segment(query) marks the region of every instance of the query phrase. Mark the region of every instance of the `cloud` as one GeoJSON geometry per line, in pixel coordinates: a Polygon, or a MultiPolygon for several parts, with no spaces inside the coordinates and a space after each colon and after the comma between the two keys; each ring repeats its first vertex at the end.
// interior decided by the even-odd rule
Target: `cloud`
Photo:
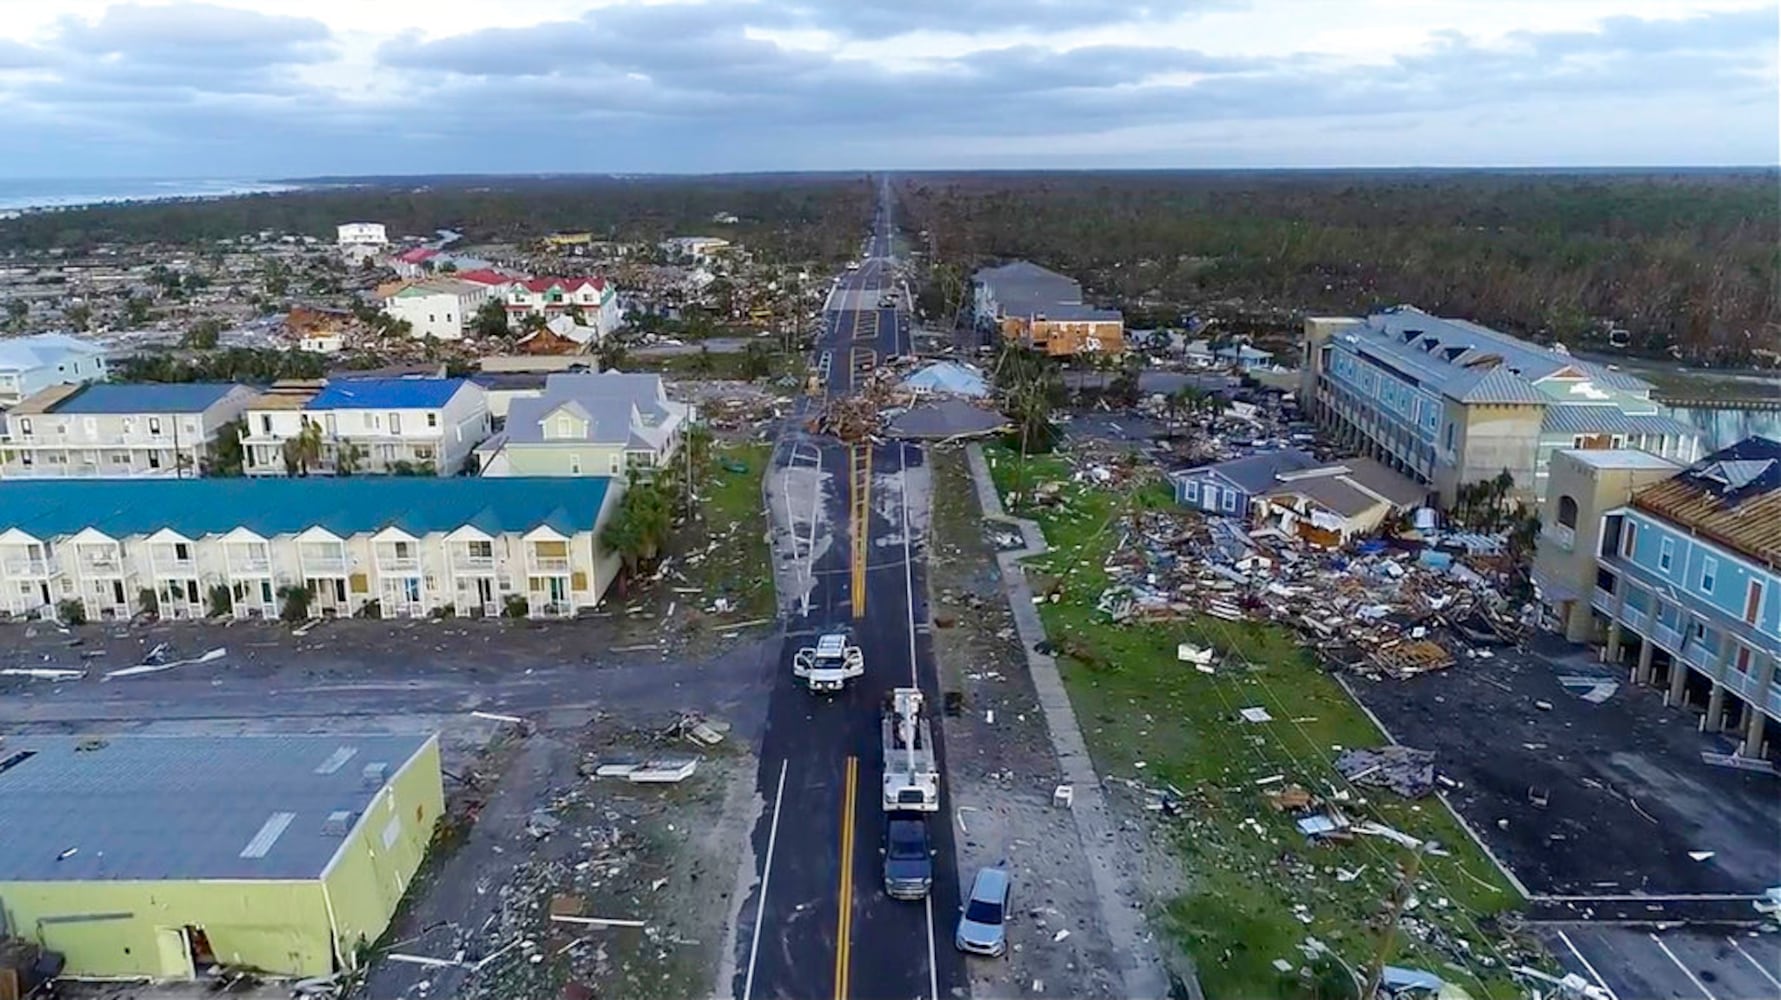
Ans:
{"type": "MultiPolygon", "coordinates": [[[[1141,135],[1150,166],[1174,148],[1180,165],[1283,127],[1335,134],[1327,149],[1360,144],[1421,164],[1445,156],[1454,121],[1513,122],[1522,163],[1548,155],[1522,123],[1549,121],[1553,151],[1593,142],[1596,162],[1628,162],[1612,130],[1574,126],[1601,102],[1647,102],[1653,120],[1702,122],[1698,136],[1664,126],[1677,160],[1747,156],[1774,143],[1776,22],[1772,11],[1733,11],[1667,20],[1609,17],[1590,31],[1507,32],[1487,41],[1452,31],[1394,57],[1363,61],[1289,52],[1240,56],[1189,46],[1182,31],[1099,32],[1106,24],[1163,16],[1153,6],[1052,0],[791,1],[672,1],[604,7],[549,22],[444,35],[342,39],[317,20],[198,4],[112,6],[93,20],[64,20],[37,46],[0,41],[0,98],[31,122],[34,150],[65,148],[73,160],[111,142],[164,172],[225,169],[258,174],[520,170],[696,170],[851,167],[945,156],[1021,162],[1120,165],[1141,135]],[[911,41],[898,59],[873,57],[884,46],[851,44],[938,26],[978,32],[926,50],[911,41]],[[1081,30],[1032,33],[1073,19],[1081,30]]],[[[1271,136],[1255,150],[1286,148],[1271,136]]]]}

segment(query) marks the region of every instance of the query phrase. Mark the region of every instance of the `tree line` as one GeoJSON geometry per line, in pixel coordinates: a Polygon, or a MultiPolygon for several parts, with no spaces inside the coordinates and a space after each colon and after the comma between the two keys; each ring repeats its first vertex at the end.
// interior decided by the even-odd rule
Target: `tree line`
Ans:
{"type": "MultiPolygon", "coordinates": [[[[924,230],[935,264],[968,270],[988,262],[1019,257],[1071,274],[1097,299],[1153,319],[1239,303],[1251,309],[1350,313],[1406,303],[1529,336],[1605,346],[1613,329],[1625,329],[1633,350],[1720,364],[1774,363],[1781,347],[1776,277],[1781,271],[1781,221],[1774,170],[1659,173],[1408,172],[1074,173],[911,175],[898,184],[906,228],[924,230]]],[[[953,297],[935,289],[936,307],[953,297]]]]}
{"type": "Polygon", "coordinates": [[[597,239],[658,241],[672,235],[711,234],[739,240],[770,262],[838,261],[853,254],[872,208],[874,192],[864,175],[801,175],[698,177],[450,177],[317,181],[317,186],[293,191],[204,200],[112,204],[26,214],[0,222],[0,251],[63,249],[82,252],[101,244],[196,244],[265,231],[306,235],[333,242],[338,224],[358,220],[384,222],[392,236],[433,236],[438,229],[456,230],[473,242],[517,242],[560,231],[587,231],[597,239]],[[721,212],[737,217],[734,223],[713,222],[721,212]]]}

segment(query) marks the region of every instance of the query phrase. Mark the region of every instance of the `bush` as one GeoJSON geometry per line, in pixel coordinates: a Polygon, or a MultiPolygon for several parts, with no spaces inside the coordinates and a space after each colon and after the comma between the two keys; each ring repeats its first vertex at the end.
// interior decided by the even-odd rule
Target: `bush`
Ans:
{"type": "Polygon", "coordinates": [[[84,625],[87,620],[84,603],[77,598],[64,598],[56,603],[56,615],[58,620],[65,625],[84,625]]]}
{"type": "Polygon", "coordinates": [[[138,604],[142,613],[153,615],[159,615],[159,597],[153,588],[144,587],[139,590],[138,597],[138,604]]]}
{"type": "Polygon", "coordinates": [[[218,584],[211,587],[208,593],[208,611],[211,616],[218,617],[231,614],[233,610],[233,598],[230,588],[223,584],[218,584]]]}
{"type": "Polygon", "coordinates": [[[354,613],[354,617],[362,619],[378,619],[382,617],[380,599],[373,599],[366,602],[354,613]]]}
{"type": "Polygon", "coordinates": [[[503,601],[503,616],[510,618],[525,618],[529,616],[529,602],[526,596],[519,594],[507,594],[503,601]]]}
{"type": "Polygon", "coordinates": [[[280,618],[287,622],[300,622],[310,618],[310,607],[313,600],[313,594],[307,586],[288,585],[279,589],[278,595],[282,600],[280,618]]]}

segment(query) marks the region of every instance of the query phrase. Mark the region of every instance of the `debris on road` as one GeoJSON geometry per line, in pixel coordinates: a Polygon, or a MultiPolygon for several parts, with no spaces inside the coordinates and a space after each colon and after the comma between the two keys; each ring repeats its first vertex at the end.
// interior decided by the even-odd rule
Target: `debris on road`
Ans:
{"type": "Polygon", "coordinates": [[[1339,754],[1334,761],[1335,769],[1352,783],[1386,788],[1403,797],[1414,799],[1425,797],[1435,789],[1434,752],[1394,745],[1372,749],[1350,749],[1339,754]]]}
{"type": "Polygon", "coordinates": [[[212,649],[195,658],[169,661],[164,658],[167,645],[163,644],[156,647],[145,659],[143,663],[135,666],[108,671],[102,677],[107,680],[162,672],[183,666],[213,662],[227,655],[227,649],[222,647],[212,649]]]}

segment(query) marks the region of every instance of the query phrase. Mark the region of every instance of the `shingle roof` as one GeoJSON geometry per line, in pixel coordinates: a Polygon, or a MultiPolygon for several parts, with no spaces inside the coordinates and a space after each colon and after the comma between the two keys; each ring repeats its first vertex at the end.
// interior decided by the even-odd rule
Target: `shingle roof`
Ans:
{"type": "Polygon", "coordinates": [[[1781,569],[1781,442],[1762,437],[1750,437],[1705,457],[1674,477],[1646,487],[1634,494],[1632,505],[1667,519],[1770,566],[1781,569]]]}
{"type": "Polygon", "coordinates": [[[468,381],[460,378],[368,378],[344,380],[332,380],[305,408],[312,411],[367,408],[378,409],[435,409],[445,406],[468,381]]]}
{"type": "Polygon", "coordinates": [[[247,388],[231,383],[143,383],[139,384],[99,383],[88,385],[49,408],[48,413],[77,415],[196,413],[207,409],[232,392],[247,388]]]}
{"type": "Polygon", "coordinates": [[[1629,414],[1616,405],[1559,404],[1547,406],[1542,418],[1542,432],[1554,434],[1590,434],[1661,435],[1675,437],[1695,437],[1700,433],[1697,429],[1673,419],[1656,414],[1629,414]]]}
{"type": "Polygon", "coordinates": [[[1321,475],[1280,483],[1262,492],[1264,496],[1300,495],[1344,517],[1351,518],[1370,511],[1385,502],[1336,475],[1321,475]]]}
{"type": "Polygon", "coordinates": [[[322,831],[330,812],[346,810],[362,816],[383,786],[435,737],[423,735],[115,736],[99,739],[9,734],[0,762],[22,753],[31,754],[0,773],[0,882],[319,878],[347,839],[322,831]],[[387,765],[386,777],[368,788],[364,768],[373,762],[387,765]]]}
{"type": "Polygon", "coordinates": [[[1178,475],[1206,472],[1214,472],[1234,483],[1249,494],[1258,494],[1274,484],[1280,474],[1301,471],[1317,464],[1311,455],[1296,449],[1283,449],[1275,451],[1261,452],[1244,457],[1206,466],[1182,470],[1178,475]]]}
{"type": "Polygon", "coordinates": [[[39,539],[51,539],[92,527],[114,538],[151,534],[165,527],[190,538],[226,533],[240,526],[266,537],[296,533],[318,526],[342,536],[374,532],[393,525],[416,536],[454,530],[479,518],[503,531],[522,533],[544,524],[566,534],[592,530],[606,495],[608,480],[601,477],[553,478],[364,477],[253,477],[175,480],[0,480],[0,532],[14,527],[39,539]]]}

